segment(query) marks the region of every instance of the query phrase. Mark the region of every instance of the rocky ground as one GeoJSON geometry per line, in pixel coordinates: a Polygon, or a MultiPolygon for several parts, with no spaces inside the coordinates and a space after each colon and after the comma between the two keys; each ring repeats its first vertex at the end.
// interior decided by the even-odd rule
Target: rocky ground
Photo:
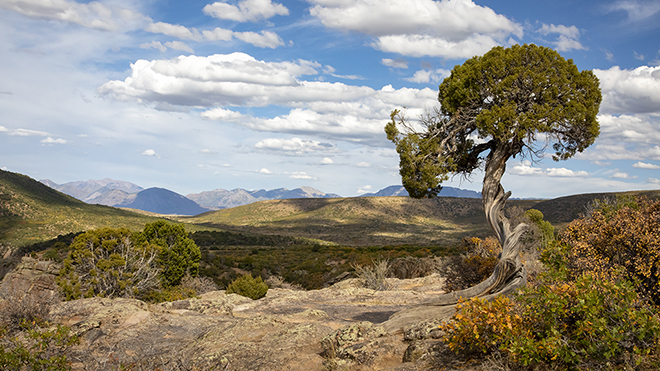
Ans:
{"type": "MultiPolygon", "coordinates": [[[[74,370],[107,370],[128,368],[136,370],[210,370],[418,370],[437,369],[440,344],[437,323],[423,323],[398,334],[386,334],[381,325],[394,312],[429,299],[440,293],[443,279],[435,274],[424,278],[405,280],[391,279],[394,289],[387,291],[376,291],[359,287],[355,279],[344,280],[326,289],[306,291],[271,288],[263,299],[254,300],[222,291],[207,292],[198,298],[158,304],[148,304],[139,300],[95,298],[53,303],[50,314],[51,321],[69,326],[82,340],[69,353],[74,370]]],[[[0,293],[6,295],[9,291],[54,290],[54,267],[25,257],[23,262],[3,280],[0,293]]]]}

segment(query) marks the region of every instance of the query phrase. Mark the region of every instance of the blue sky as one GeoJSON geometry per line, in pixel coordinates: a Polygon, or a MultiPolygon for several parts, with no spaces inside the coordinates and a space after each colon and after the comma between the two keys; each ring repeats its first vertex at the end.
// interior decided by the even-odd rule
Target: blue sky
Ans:
{"type": "MultiPolygon", "coordinates": [[[[502,184],[517,197],[554,197],[578,193],[660,188],[660,1],[618,1],[320,0],[133,1],[0,0],[0,168],[40,179],[50,179],[58,183],[108,177],[150,187],[163,187],[184,194],[222,188],[266,189],[311,186],[325,192],[353,196],[400,183],[397,154],[382,131],[392,109],[405,107],[410,118],[436,105],[437,86],[454,66],[497,45],[532,43],[552,47],[584,69],[592,69],[599,78],[604,98],[599,116],[601,134],[592,147],[568,161],[554,163],[549,156],[534,164],[518,159],[511,160],[502,184]]],[[[470,181],[455,179],[445,184],[480,191],[482,174],[477,172],[470,181]]]]}

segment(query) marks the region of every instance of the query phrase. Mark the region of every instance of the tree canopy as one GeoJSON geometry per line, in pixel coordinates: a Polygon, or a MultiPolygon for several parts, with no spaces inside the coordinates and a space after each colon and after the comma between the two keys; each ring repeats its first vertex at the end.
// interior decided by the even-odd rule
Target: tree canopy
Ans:
{"type": "Polygon", "coordinates": [[[388,138],[396,144],[400,159],[400,172],[403,183],[411,196],[418,198],[437,195],[441,188],[440,184],[452,174],[468,175],[484,164],[484,156],[492,157],[491,164],[486,163],[486,177],[499,173],[498,183],[504,171],[503,166],[509,158],[519,155],[540,156],[548,145],[552,146],[554,160],[566,160],[591,145],[599,134],[599,125],[596,118],[601,100],[598,78],[589,70],[580,72],[572,60],[566,60],[557,52],[549,48],[531,44],[508,47],[496,47],[484,55],[467,60],[463,65],[457,65],[439,87],[438,99],[441,107],[420,117],[419,126],[411,122],[398,110],[392,112],[390,121],[385,128],[388,138]],[[488,175],[488,166],[502,169],[488,175]]]}

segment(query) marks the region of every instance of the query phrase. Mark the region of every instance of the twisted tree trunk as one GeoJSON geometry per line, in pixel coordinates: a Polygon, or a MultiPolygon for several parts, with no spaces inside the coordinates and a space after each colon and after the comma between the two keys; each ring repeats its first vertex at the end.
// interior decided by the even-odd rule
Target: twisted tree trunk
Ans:
{"type": "Polygon", "coordinates": [[[502,252],[493,273],[485,280],[479,284],[466,289],[444,294],[433,300],[396,313],[389,318],[383,325],[388,333],[395,333],[418,322],[433,318],[450,318],[455,311],[455,306],[460,299],[467,299],[477,297],[489,299],[499,295],[508,293],[526,284],[527,278],[527,272],[519,257],[520,248],[519,239],[526,228],[527,224],[520,224],[512,230],[509,221],[504,215],[504,205],[512,192],[505,192],[500,182],[506,168],[506,162],[514,151],[516,143],[505,143],[497,142],[492,145],[486,161],[485,175],[482,191],[482,201],[488,223],[494,232],[502,247],[502,252]]]}

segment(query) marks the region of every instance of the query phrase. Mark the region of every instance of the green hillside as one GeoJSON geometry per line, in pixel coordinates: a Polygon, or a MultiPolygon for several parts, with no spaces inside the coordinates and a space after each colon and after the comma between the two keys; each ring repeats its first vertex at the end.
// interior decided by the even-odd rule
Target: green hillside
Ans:
{"type": "MultiPolygon", "coordinates": [[[[418,200],[407,197],[366,197],[360,198],[315,199],[292,199],[264,201],[243,206],[211,212],[179,220],[223,229],[244,231],[254,233],[283,235],[321,239],[345,245],[362,246],[411,244],[435,244],[444,245],[456,243],[465,236],[486,236],[491,234],[482,209],[481,199],[475,199],[442,197],[418,200]]],[[[528,208],[539,201],[533,200],[511,200],[508,205],[528,208]]]]}
{"type": "Polygon", "coordinates": [[[9,250],[54,238],[59,235],[103,227],[125,227],[135,230],[141,230],[146,223],[157,219],[129,211],[100,205],[90,205],[55,190],[25,175],[0,170],[0,258],[9,250]]]}

